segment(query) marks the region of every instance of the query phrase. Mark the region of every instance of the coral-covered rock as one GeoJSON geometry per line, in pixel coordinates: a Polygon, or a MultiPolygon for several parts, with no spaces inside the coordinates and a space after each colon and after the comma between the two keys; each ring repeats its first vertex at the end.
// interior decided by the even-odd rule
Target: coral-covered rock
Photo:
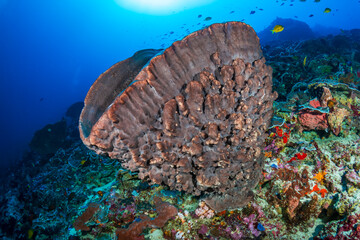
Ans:
{"type": "Polygon", "coordinates": [[[162,202],[160,198],[154,198],[155,206],[158,216],[153,219],[146,215],[142,215],[140,221],[136,221],[129,225],[128,229],[119,229],[116,231],[117,239],[126,239],[130,240],[143,239],[139,237],[145,229],[149,227],[156,228],[162,228],[166,223],[170,219],[177,215],[178,212],[176,208],[170,204],[166,202],[162,202]]]}
{"type": "Polygon", "coordinates": [[[332,111],[328,114],[327,118],[330,128],[335,135],[338,136],[340,133],[342,128],[341,126],[345,118],[350,115],[350,112],[344,108],[334,107],[332,111]]]}
{"type": "MultiPolygon", "coordinates": [[[[147,179],[152,183],[169,185],[171,189],[181,190],[198,195],[204,193],[209,194],[206,202],[213,210],[220,210],[240,206],[247,203],[252,197],[251,191],[260,179],[263,160],[261,151],[272,114],[272,104],[277,95],[272,89],[272,69],[265,63],[255,31],[248,25],[238,22],[230,22],[223,24],[214,24],[209,27],[191,34],[182,40],[174,43],[160,55],[155,56],[145,68],[134,78],[135,82],[119,94],[122,90],[108,97],[108,90],[102,93],[101,84],[103,75],[95,82],[96,86],[91,88],[85,100],[85,106],[80,119],[80,130],[83,143],[100,154],[106,154],[123,162],[123,166],[132,171],[138,171],[140,178],[147,179]],[[105,101],[109,106],[102,105],[98,109],[95,100],[109,97],[113,101],[105,101]]],[[[118,65],[121,73],[127,64],[118,65]]],[[[112,74],[117,76],[116,68],[112,67],[112,74]]],[[[112,77],[105,74],[107,81],[112,77]]]]}
{"type": "Polygon", "coordinates": [[[328,102],[332,100],[333,98],[332,94],[329,88],[327,87],[323,87],[323,91],[322,95],[320,99],[320,106],[322,107],[326,107],[328,106],[328,102]]]}
{"type": "Polygon", "coordinates": [[[319,107],[322,106],[318,100],[313,100],[311,101],[310,102],[310,106],[313,108],[305,108],[301,110],[298,114],[298,120],[302,127],[306,130],[324,130],[328,128],[329,127],[327,119],[327,114],[323,112],[315,110],[319,107]]]}

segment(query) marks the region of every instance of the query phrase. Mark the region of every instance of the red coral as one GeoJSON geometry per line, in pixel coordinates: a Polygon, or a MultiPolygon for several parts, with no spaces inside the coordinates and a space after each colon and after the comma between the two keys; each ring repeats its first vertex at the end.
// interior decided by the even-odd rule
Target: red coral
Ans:
{"type": "Polygon", "coordinates": [[[287,162],[290,163],[293,161],[298,160],[302,160],[306,158],[307,156],[307,154],[305,153],[296,153],[294,157],[293,157],[287,162]]]}
{"type": "Polygon", "coordinates": [[[298,158],[296,159],[302,160],[306,158],[307,156],[307,154],[305,153],[297,153],[294,155],[298,158]]]}

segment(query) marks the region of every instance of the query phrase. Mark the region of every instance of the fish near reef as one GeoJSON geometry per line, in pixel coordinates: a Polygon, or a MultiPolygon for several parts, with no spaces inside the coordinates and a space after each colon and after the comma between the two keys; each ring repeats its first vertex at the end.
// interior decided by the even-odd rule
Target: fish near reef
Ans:
{"type": "Polygon", "coordinates": [[[275,27],[271,30],[273,34],[276,33],[282,32],[284,29],[285,28],[281,25],[275,25],[277,26],[273,26],[275,27]]]}
{"type": "Polygon", "coordinates": [[[325,8],[324,13],[330,13],[331,11],[331,9],[329,8],[325,8]]]}

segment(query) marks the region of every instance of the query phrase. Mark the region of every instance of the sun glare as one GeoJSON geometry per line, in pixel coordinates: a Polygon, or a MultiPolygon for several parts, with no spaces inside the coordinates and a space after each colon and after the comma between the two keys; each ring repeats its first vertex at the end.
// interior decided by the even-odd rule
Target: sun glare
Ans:
{"type": "Polygon", "coordinates": [[[126,9],[136,12],[155,15],[166,15],[181,11],[187,9],[196,7],[207,4],[214,0],[115,0],[118,5],[126,9]]]}

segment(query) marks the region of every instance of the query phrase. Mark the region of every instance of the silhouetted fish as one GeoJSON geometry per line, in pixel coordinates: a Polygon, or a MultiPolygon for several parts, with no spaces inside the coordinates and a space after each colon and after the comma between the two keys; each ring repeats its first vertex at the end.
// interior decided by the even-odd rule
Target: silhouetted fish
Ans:
{"type": "Polygon", "coordinates": [[[250,14],[250,15],[255,14],[255,11],[251,11],[250,14]]]}
{"type": "Polygon", "coordinates": [[[202,17],[201,13],[199,16],[198,14],[198,18],[201,18],[202,17]]]}
{"type": "Polygon", "coordinates": [[[207,17],[206,16],[205,21],[208,21],[212,19],[212,17],[207,17]]]}
{"type": "Polygon", "coordinates": [[[310,13],[309,17],[313,17],[315,15],[311,14],[310,13]]]}

